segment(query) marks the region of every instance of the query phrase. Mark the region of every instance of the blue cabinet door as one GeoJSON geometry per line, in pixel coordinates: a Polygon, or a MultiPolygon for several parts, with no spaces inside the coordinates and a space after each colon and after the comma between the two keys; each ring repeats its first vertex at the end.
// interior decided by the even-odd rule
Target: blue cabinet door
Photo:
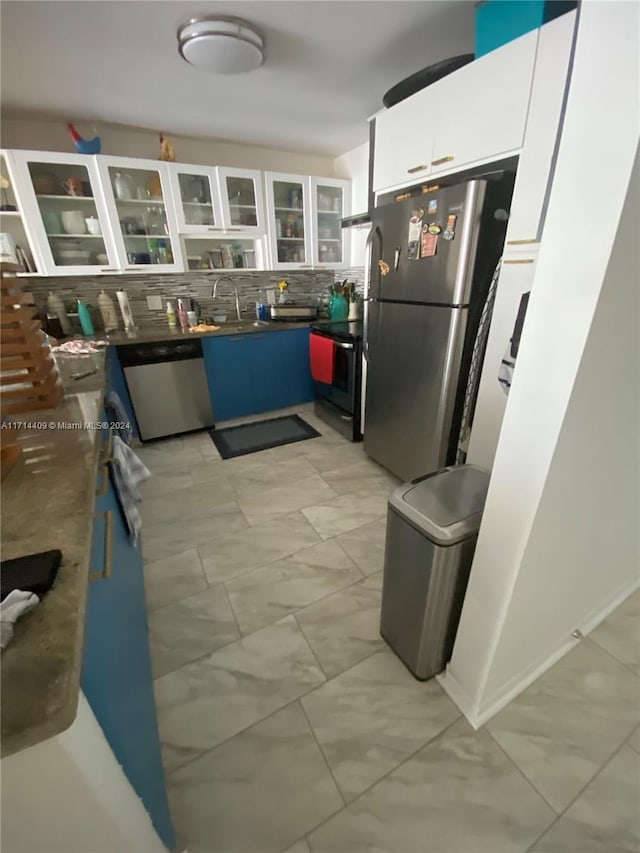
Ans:
{"type": "Polygon", "coordinates": [[[175,838],[168,808],[158,733],[149,648],[141,548],[130,543],[110,479],[106,493],[96,499],[97,518],[94,527],[91,560],[92,578],[88,590],[82,680],[82,688],[117,759],[148,812],[158,834],[169,849],[175,847],[175,838]],[[105,512],[110,513],[110,524],[106,525],[105,512]],[[112,558],[106,566],[110,550],[112,558]]]}
{"type": "Polygon", "coordinates": [[[250,335],[233,335],[215,338],[207,337],[202,339],[202,346],[209,389],[215,422],[249,415],[256,411],[254,401],[250,362],[252,349],[250,345],[250,335]]]}
{"type": "Polygon", "coordinates": [[[139,434],[134,411],[124,373],[119,361],[117,353],[117,349],[115,345],[109,345],[107,353],[107,362],[106,366],[107,374],[107,388],[114,391],[119,397],[125,409],[134,434],[137,438],[139,434]]]}
{"type": "Polygon", "coordinates": [[[252,381],[257,412],[264,412],[310,402],[313,398],[313,387],[310,370],[309,355],[309,329],[303,328],[254,335],[252,339],[252,381]]]}

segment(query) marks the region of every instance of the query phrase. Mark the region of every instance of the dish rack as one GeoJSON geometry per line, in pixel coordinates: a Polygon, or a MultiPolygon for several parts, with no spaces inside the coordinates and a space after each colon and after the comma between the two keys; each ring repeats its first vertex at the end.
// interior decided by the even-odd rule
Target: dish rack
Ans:
{"type": "MultiPolygon", "coordinates": [[[[3,421],[8,415],[55,407],[60,400],[63,392],[59,376],[42,331],[40,321],[37,316],[33,294],[29,292],[25,279],[18,279],[14,273],[20,269],[14,264],[1,264],[0,270],[0,415],[3,421]]],[[[2,429],[1,433],[0,454],[3,478],[22,454],[16,438],[17,431],[2,429]]]]}

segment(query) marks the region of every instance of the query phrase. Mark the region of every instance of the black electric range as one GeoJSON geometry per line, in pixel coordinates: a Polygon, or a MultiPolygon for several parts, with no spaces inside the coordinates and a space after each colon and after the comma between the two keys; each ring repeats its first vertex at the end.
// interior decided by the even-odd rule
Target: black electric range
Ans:
{"type": "Polygon", "coordinates": [[[314,406],[317,416],[352,441],[362,441],[361,422],[362,378],[362,347],[363,325],[361,320],[349,321],[335,321],[327,320],[314,323],[311,327],[311,334],[330,338],[334,343],[334,361],[332,383],[314,381],[314,406]]]}

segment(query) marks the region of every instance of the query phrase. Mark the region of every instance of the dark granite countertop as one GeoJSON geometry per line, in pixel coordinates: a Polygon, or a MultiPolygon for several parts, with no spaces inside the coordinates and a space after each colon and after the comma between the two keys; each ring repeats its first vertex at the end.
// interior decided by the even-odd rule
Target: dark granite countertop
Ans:
{"type": "Polygon", "coordinates": [[[118,346],[134,343],[144,343],[163,342],[168,340],[189,339],[196,337],[223,336],[281,331],[300,328],[308,328],[312,321],[291,322],[285,321],[274,321],[262,323],[257,325],[256,321],[246,320],[241,322],[235,321],[221,324],[215,330],[199,332],[181,332],[179,328],[172,329],[167,326],[142,326],[130,332],[118,331],[107,336],[108,341],[118,346]]]}
{"type": "MultiPolygon", "coordinates": [[[[7,559],[55,548],[62,550],[63,559],[54,587],[31,612],[18,621],[12,641],[1,656],[1,755],[7,756],[43,741],[65,730],[75,719],[79,693],[97,468],[101,442],[99,431],[23,427],[15,431],[24,452],[2,483],[1,530],[2,559],[7,559]]],[[[10,416],[13,421],[31,424],[94,422],[100,420],[105,383],[105,352],[89,356],[57,356],[57,362],[65,389],[65,397],[56,408],[10,416]],[[71,374],[93,369],[97,373],[80,380],[71,380],[71,374]]]]}

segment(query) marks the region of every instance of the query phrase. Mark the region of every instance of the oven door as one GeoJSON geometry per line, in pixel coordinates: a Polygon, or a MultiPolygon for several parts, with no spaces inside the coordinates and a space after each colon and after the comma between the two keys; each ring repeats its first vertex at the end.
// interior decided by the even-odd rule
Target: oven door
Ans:
{"type": "MultiPolygon", "coordinates": [[[[336,340],[327,335],[319,335],[323,337],[330,337],[334,344],[334,362],[333,379],[331,383],[314,382],[316,398],[327,400],[351,415],[354,411],[356,390],[355,386],[356,362],[358,355],[358,347],[352,342],[336,340]]],[[[315,331],[311,334],[320,334],[315,331]]]]}

